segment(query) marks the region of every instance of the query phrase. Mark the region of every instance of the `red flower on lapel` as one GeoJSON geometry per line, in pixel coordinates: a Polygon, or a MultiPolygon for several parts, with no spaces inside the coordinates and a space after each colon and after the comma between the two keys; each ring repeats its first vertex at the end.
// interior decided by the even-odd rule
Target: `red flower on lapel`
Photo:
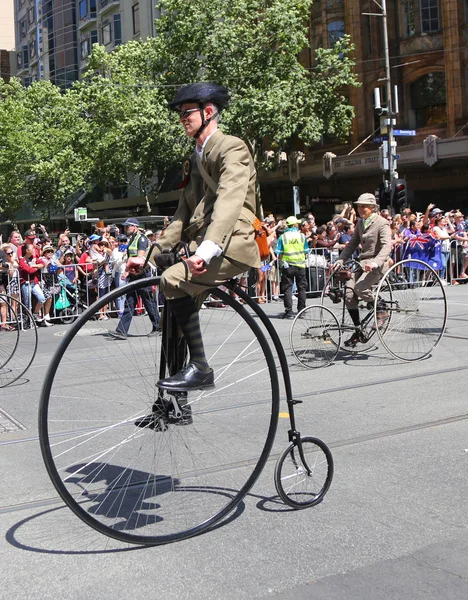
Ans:
{"type": "Polygon", "coordinates": [[[190,180],[191,168],[191,162],[190,160],[186,160],[183,167],[183,178],[182,182],[178,185],[178,189],[182,189],[186,187],[188,184],[190,180]]]}

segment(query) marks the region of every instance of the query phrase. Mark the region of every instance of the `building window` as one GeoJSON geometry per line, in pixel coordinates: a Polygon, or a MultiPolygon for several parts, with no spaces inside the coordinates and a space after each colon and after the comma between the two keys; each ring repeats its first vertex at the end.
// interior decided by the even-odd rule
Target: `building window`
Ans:
{"type": "Polygon", "coordinates": [[[34,40],[32,40],[29,45],[29,55],[31,59],[34,59],[36,56],[37,52],[36,41],[34,40]]]}
{"type": "Polygon", "coordinates": [[[139,3],[138,3],[132,6],[133,35],[134,34],[135,35],[140,33],[140,24],[139,7],[139,3]]]}
{"type": "Polygon", "coordinates": [[[101,27],[101,34],[102,44],[105,46],[109,45],[112,41],[111,23],[107,22],[101,27]]]}
{"type": "Polygon", "coordinates": [[[423,33],[427,33],[436,31],[440,29],[439,22],[439,13],[438,0],[421,0],[421,29],[423,33]]]}
{"type": "Polygon", "coordinates": [[[120,14],[115,14],[113,18],[114,24],[114,36],[115,46],[120,45],[122,41],[121,26],[121,18],[120,14]]]}
{"type": "Polygon", "coordinates": [[[35,22],[35,12],[34,7],[30,7],[28,11],[28,22],[30,28],[35,22]]]}
{"type": "Polygon", "coordinates": [[[442,72],[430,73],[410,84],[411,120],[411,127],[414,128],[443,124],[447,122],[446,105],[446,97],[445,74],[442,72]]]}
{"type": "Polygon", "coordinates": [[[27,32],[27,22],[26,18],[23,18],[19,23],[19,27],[20,39],[21,39],[25,37],[27,32]]]}
{"type": "Polygon", "coordinates": [[[90,17],[96,17],[97,11],[96,7],[97,1],[98,0],[89,0],[89,3],[90,17]]]}
{"type": "Polygon", "coordinates": [[[328,23],[328,44],[330,48],[340,39],[344,36],[344,20],[336,20],[328,23]]]}
{"type": "Polygon", "coordinates": [[[404,33],[405,37],[410,37],[416,34],[415,21],[414,4],[414,0],[403,0],[403,17],[404,33]]]}
{"type": "Polygon", "coordinates": [[[88,38],[84,39],[80,42],[80,54],[81,60],[85,60],[89,55],[90,51],[89,50],[89,42],[88,38]]]}
{"type": "Polygon", "coordinates": [[[98,43],[98,34],[97,30],[93,30],[90,32],[91,46],[92,48],[93,44],[98,43]]]}
{"type": "Polygon", "coordinates": [[[22,52],[18,52],[17,55],[17,68],[18,70],[22,68],[23,63],[23,59],[22,52]]]}
{"type": "Polygon", "coordinates": [[[79,4],[79,17],[80,19],[84,19],[87,16],[88,12],[88,0],[81,0],[79,4]]]}
{"type": "Polygon", "coordinates": [[[23,46],[23,65],[24,67],[28,67],[29,65],[29,57],[28,46],[26,45],[27,46],[23,46]]]}

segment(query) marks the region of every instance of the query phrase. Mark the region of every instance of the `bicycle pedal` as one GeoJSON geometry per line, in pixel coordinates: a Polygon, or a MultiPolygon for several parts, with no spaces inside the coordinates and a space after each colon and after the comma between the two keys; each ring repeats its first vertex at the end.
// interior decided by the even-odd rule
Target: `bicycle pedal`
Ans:
{"type": "Polygon", "coordinates": [[[133,424],[138,427],[150,429],[154,431],[165,432],[168,428],[168,422],[165,418],[160,415],[156,415],[152,413],[140,419],[137,419],[133,424]]]}

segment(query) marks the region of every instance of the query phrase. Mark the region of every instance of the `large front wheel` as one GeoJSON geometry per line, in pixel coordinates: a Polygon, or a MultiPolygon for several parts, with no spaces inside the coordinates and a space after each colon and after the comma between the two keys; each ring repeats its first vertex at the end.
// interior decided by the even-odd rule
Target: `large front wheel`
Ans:
{"type": "Polygon", "coordinates": [[[160,376],[162,337],[152,334],[149,317],[134,317],[126,339],[114,339],[107,331],[117,328],[117,319],[96,322],[93,317],[103,307],[151,285],[156,300],[159,278],[131,283],[108,294],[85,311],[70,328],[51,362],[42,392],[39,419],[41,447],[47,470],[58,492],[71,509],[85,522],[102,533],[122,541],[140,544],[161,544],[192,536],[205,530],[233,510],[257,479],[269,455],[277,426],[279,403],[279,389],[275,363],[266,339],[256,322],[238,302],[219,289],[209,291],[223,308],[205,308],[199,312],[206,357],[215,374],[215,388],[176,396],[158,390],[157,383],[160,376]],[[155,406],[162,418],[143,420],[155,414],[155,406]]]}
{"type": "Polygon", "coordinates": [[[395,264],[384,276],[380,283],[377,294],[379,301],[375,305],[375,319],[378,324],[377,332],[382,344],[389,353],[398,359],[410,362],[420,360],[430,355],[441,340],[445,329],[447,317],[447,303],[445,290],[436,271],[423,261],[408,259],[395,264]]]}

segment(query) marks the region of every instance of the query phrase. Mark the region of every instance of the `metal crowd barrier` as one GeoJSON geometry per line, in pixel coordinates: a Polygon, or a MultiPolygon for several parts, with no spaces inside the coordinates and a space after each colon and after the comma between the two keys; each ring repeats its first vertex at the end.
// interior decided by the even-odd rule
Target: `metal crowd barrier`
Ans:
{"type": "MultiPolygon", "coordinates": [[[[99,279],[96,267],[91,271],[87,265],[72,264],[60,266],[73,272],[73,281],[67,281],[55,274],[41,272],[39,276],[39,286],[47,300],[51,299],[48,315],[52,323],[70,323],[85,309],[94,303],[98,297],[121,285],[120,272],[110,278],[105,287],[99,287],[99,279]]],[[[336,259],[339,253],[323,248],[312,248],[307,256],[306,271],[308,296],[319,296],[323,290],[330,266],[336,259]]],[[[457,283],[468,278],[465,274],[465,267],[468,267],[467,250],[462,243],[452,240],[450,246],[450,250],[443,255],[447,266],[438,271],[442,280],[449,284],[457,283]]],[[[265,293],[267,301],[281,297],[281,270],[277,260],[269,268],[264,270],[266,282],[266,289],[265,293]]],[[[21,288],[19,275],[15,274],[13,278],[8,278],[6,292],[22,300],[26,306],[34,308],[35,302],[31,282],[21,288]]],[[[247,291],[252,298],[259,298],[258,289],[259,270],[251,269],[245,276],[247,291]]],[[[391,257],[395,262],[399,262],[405,254],[405,244],[394,246],[391,257]]],[[[123,304],[118,306],[114,305],[106,307],[105,317],[118,317],[123,311],[123,304]]],[[[19,304],[18,320],[23,328],[27,327],[26,319],[19,304]]],[[[136,311],[143,314],[144,310],[143,306],[137,306],[136,311]]],[[[14,319],[9,315],[10,321],[5,324],[11,324],[14,319]]],[[[159,309],[161,304],[157,293],[159,309]]],[[[61,274],[65,276],[65,269],[61,274]]]]}
{"type": "MultiPolygon", "coordinates": [[[[69,324],[100,297],[112,290],[126,284],[120,278],[120,272],[108,276],[107,281],[103,287],[99,280],[99,272],[94,268],[88,271],[83,268],[87,265],[71,264],[69,265],[60,265],[61,270],[57,273],[41,272],[38,276],[40,289],[46,302],[41,307],[41,317],[47,315],[46,319],[52,323],[58,323],[69,324]],[[72,273],[72,277],[67,277],[67,271],[72,273]]],[[[34,278],[28,278],[27,284],[21,287],[21,297],[26,306],[34,308],[37,303],[37,297],[33,290],[33,284],[34,278]]],[[[101,318],[120,317],[124,309],[125,295],[119,299],[119,305],[113,303],[96,315],[97,319],[101,318]]],[[[144,307],[138,303],[136,310],[137,314],[144,314],[144,307]]]]}

